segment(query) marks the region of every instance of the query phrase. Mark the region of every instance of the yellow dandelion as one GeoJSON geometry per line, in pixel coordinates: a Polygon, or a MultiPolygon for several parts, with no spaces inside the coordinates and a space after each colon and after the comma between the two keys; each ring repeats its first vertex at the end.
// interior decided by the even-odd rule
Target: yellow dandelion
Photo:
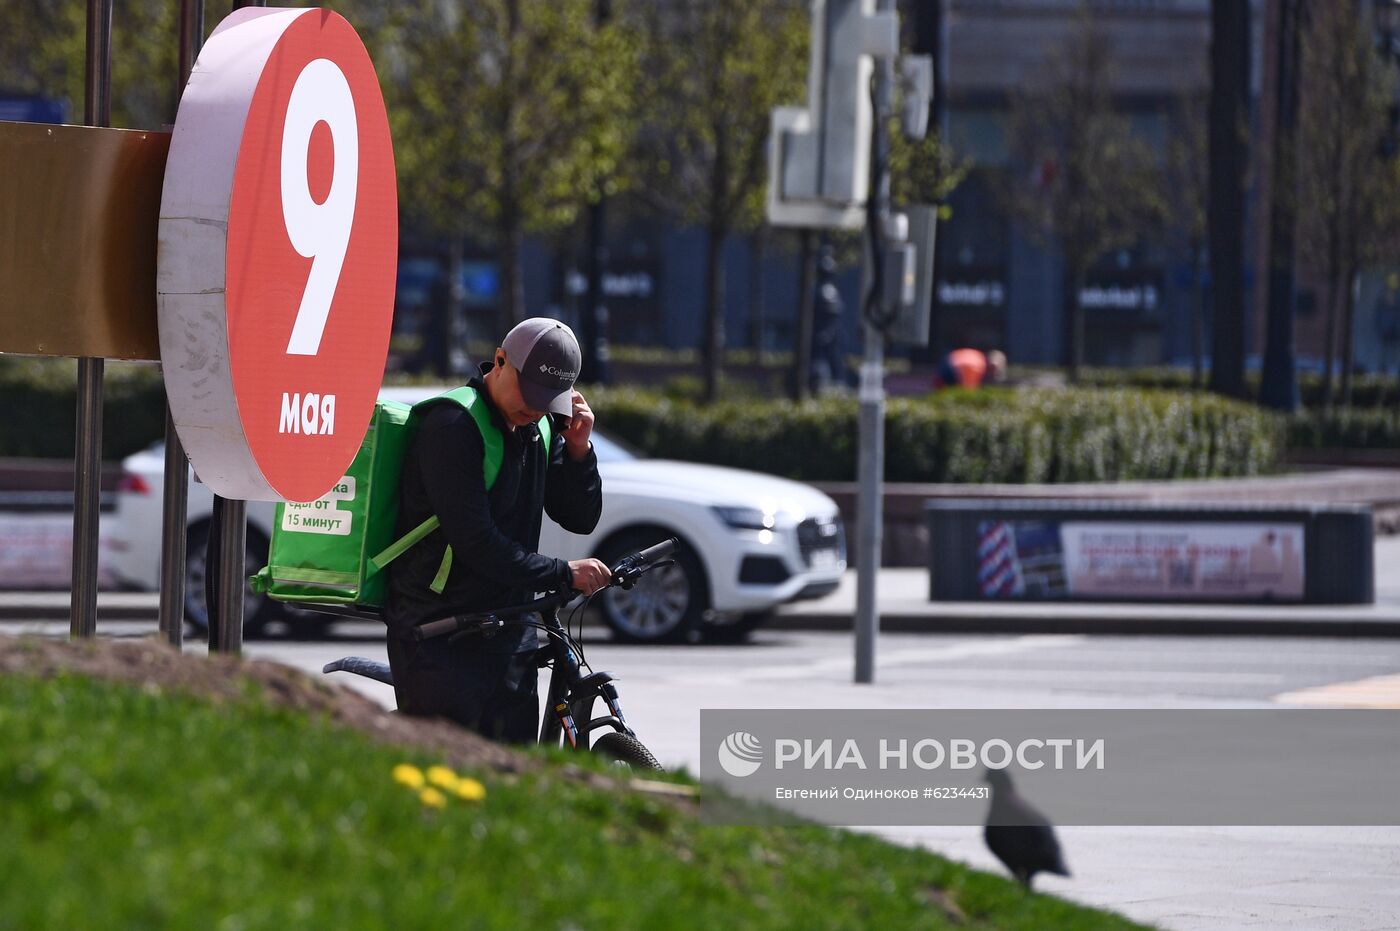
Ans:
{"type": "Polygon", "coordinates": [[[469,777],[464,777],[458,780],[455,790],[458,797],[466,800],[478,802],[485,798],[486,792],[484,785],[478,781],[469,777]]]}
{"type": "Polygon", "coordinates": [[[394,781],[411,789],[418,789],[424,786],[425,780],[422,771],[414,765],[403,763],[394,767],[392,774],[394,781]]]}
{"type": "Polygon", "coordinates": [[[437,789],[430,787],[426,787],[419,790],[419,797],[421,802],[426,806],[441,809],[445,807],[446,803],[446,797],[437,789]]]}
{"type": "Polygon", "coordinates": [[[428,783],[448,791],[456,791],[458,783],[458,776],[449,768],[442,765],[435,765],[427,768],[426,775],[428,783]]]}

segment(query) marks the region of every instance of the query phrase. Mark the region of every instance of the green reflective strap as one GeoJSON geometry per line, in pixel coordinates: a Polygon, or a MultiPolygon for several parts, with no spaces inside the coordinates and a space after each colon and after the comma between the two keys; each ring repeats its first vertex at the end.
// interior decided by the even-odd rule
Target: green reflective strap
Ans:
{"type": "Polygon", "coordinates": [[[370,560],[376,570],[380,570],[430,533],[440,524],[437,516],[431,516],[370,560]]]}
{"type": "Polygon", "coordinates": [[[550,448],[552,440],[552,431],[551,427],[550,416],[547,414],[539,420],[537,425],[540,433],[545,453],[545,465],[547,470],[550,462],[550,448]]]}
{"type": "Polygon", "coordinates": [[[430,586],[430,590],[437,594],[441,594],[445,587],[453,562],[453,551],[450,544],[445,550],[439,569],[430,586]]]}

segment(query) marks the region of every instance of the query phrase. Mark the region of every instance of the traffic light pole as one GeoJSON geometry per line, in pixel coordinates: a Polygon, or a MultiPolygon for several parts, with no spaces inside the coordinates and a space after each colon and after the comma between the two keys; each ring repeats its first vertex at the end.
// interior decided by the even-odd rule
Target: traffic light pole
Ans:
{"type": "MultiPolygon", "coordinates": [[[[882,551],[885,392],[883,387],[885,328],[893,316],[884,282],[884,242],[890,217],[889,143],[887,122],[892,106],[894,64],[891,57],[876,57],[871,89],[873,109],[869,191],[867,202],[868,279],[865,294],[864,356],[861,368],[859,396],[858,528],[855,669],[854,681],[859,684],[873,684],[875,653],[879,626],[877,587],[882,551]]],[[[879,0],[877,11],[894,10],[894,0],[879,0]]]]}
{"type": "Polygon", "coordinates": [[[884,334],[868,321],[864,328],[865,349],[860,376],[858,428],[859,442],[857,516],[858,522],[855,676],[855,683],[868,684],[874,682],[874,660],[879,623],[876,599],[882,544],[883,479],[885,394],[883,386],[884,334]]]}

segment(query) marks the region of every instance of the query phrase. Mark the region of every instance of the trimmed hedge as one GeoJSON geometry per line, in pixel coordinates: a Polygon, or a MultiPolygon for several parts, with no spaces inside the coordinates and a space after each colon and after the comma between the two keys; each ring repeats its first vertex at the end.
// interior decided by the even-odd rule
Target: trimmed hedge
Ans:
{"type": "Polygon", "coordinates": [[[1288,447],[1300,449],[1400,449],[1400,411],[1393,407],[1385,409],[1356,409],[1339,411],[1328,417],[1318,414],[1299,414],[1290,420],[1288,434],[1288,447]]]}
{"type": "MultiPolygon", "coordinates": [[[[1192,390],[1190,370],[1165,367],[1148,368],[1097,368],[1081,369],[1079,384],[1084,387],[1192,390]]],[[[1379,408],[1400,406],[1400,380],[1393,375],[1361,374],[1353,378],[1352,408],[1379,408]]],[[[1305,372],[1298,375],[1301,404],[1306,408],[1321,407],[1323,379],[1319,373],[1305,372]]],[[[1250,395],[1258,396],[1259,372],[1250,372],[1246,377],[1250,395]]],[[[1334,376],[1333,403],[1340,403],[1340,373],[1334,376]]],[[[1025,369],[1017,372],[1029,373],[1035,370],[1025,369]]]]}
{"type": "MultiPolygon", "coordinates": [[[[1284,444],[1283,421],[1274,415],[1205,393],[1131,390],[994,388],[975,392],[947,391],[926,397],[890,399],[886,424],[887,480],[901,482],[993,482],[1024,483],[1184,478],[1259,474],[1274,469],[1284,444]]],[[[784,399],[738,399],[703,407],[677,395],[630,388],[592,389],[588,395],[605,430],[649,455],[749,468],[805,480],[847,481],[856,478],[857,404],[852,398],[824,398],[795,405],[784,399]]],[[[74,360],[0,358],[0,392],[8,411],[0,421],[0,457],[72,458],[77,377],[74,360]]],[[[158,365],[108,362],[104,379],[104,459],[115,461],[163,437],[164,393],[158,365]]],[[[1302,418],[1290,424],[1294,446],[1377,445],[1400,447],[1400,426],[1393,415],[1369,418],[1359,413],[1313,442],[1299,443],[1302,418]]]]}
{"type": "MultiPolygon", "coordinates": [[[[0,420],[0,457],[73,458],[77,396],[77,364],[76,360],[8,357],[0,358],[0,397],[6,410],[0,420]]],[[[152,364],[109,362],[104,366],[103,459],[116,461],[163,438],[165,426],[164,389],[159,367],[152,364]]]]}
{"type": "MultiPolygon", "coordinates": [[[[1257,408],[1202,393],[1080,389],[990,389],[974,392],[950,391],[918,399],[890,399],[886,427],[886,479],[893,482],[980,482],[1027,483],[1220,477],[1260,474],[1274,469],[1283,448],[1283,420],[1257,408]]],[[[748,468],[809,481],[851,481],[856,477],[857,405],[853,398],[826,398],[795,405],[785,401],[727,401],[704,407],[636,389],[592,390],[590,400],[604,429],[648,455],[748,468]]]]}

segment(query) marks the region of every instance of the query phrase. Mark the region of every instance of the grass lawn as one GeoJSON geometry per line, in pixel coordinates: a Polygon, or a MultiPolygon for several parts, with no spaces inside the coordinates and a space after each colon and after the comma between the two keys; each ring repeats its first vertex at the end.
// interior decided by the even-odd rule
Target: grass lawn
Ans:
{"type": "Polygon", "coordinates": [[[257,697],[218,704],[165,691],[66,675],[44,679],[0,676],[0,929],[504,928],[617,929],[887,928],[1109,929],[1137,927],[1121,918],[1022,890],[1012,882],[867,836],[822,828],[743,828],[702,826],[686,804],[569,777],[551,755],[538,754],[539,768],[520,776],[476,772],[486,796],[475,802],[446,792],[437,808],[391,775],[405,761],[425,770],[439,761],[418,750],[389,747],[257,697]]]}

